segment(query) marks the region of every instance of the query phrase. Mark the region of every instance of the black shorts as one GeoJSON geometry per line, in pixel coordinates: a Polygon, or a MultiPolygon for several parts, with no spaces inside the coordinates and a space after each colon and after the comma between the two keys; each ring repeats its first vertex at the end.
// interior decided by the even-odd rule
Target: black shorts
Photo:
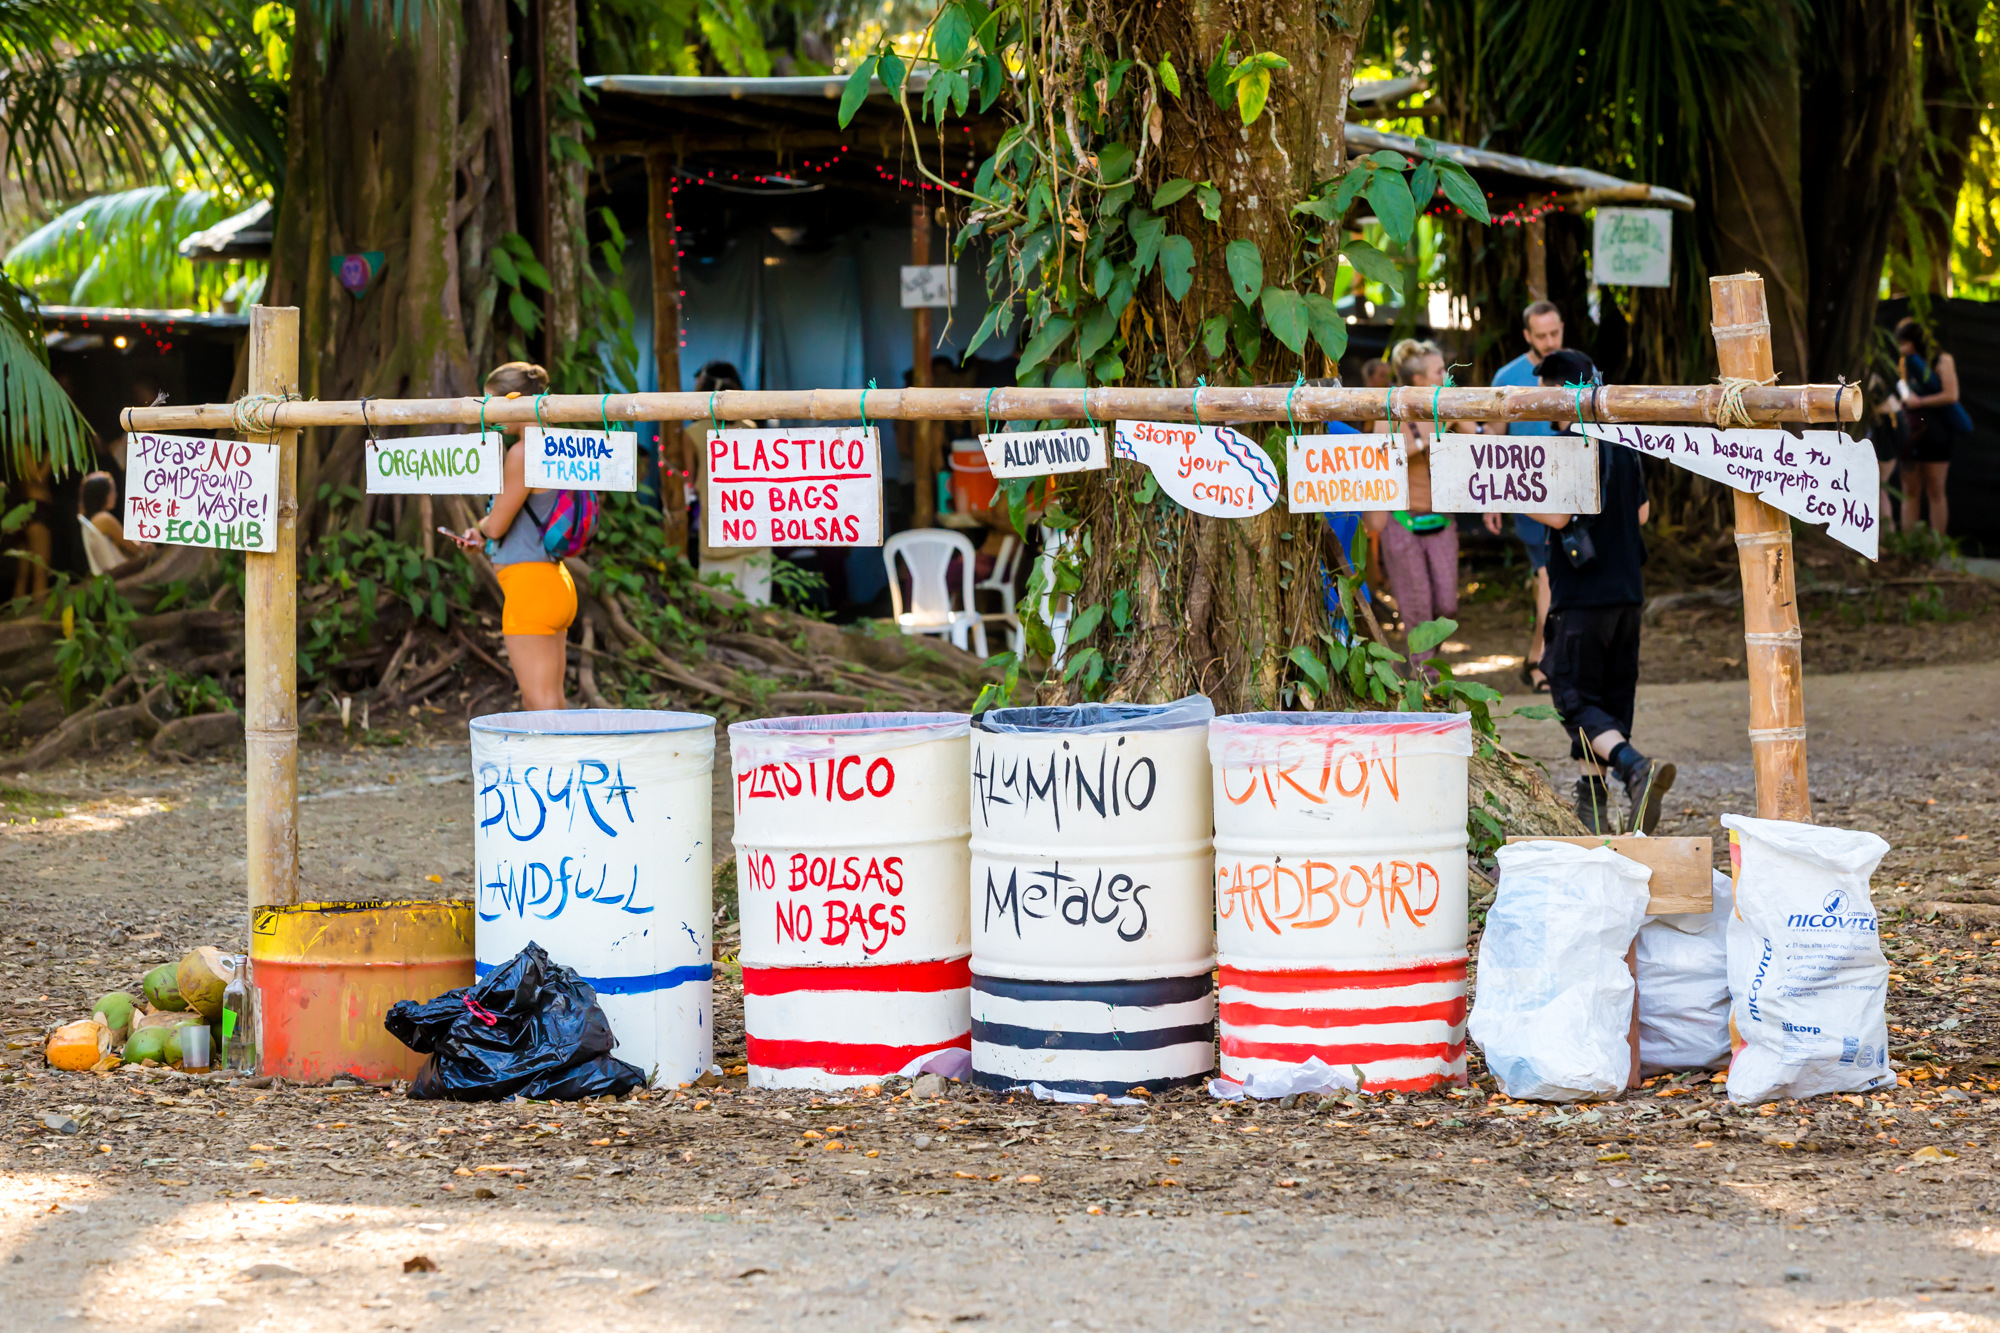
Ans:
{"type": "Polygon", "coordinates": [[[1952,460],[1957,443],[1964,433],[1949,430],[1934,423],[1912,437],[1909,450],[1903,457],[1907,460],[1925,464],[1948,463],[1952,460]]]}
{"type": "Polygon", "coordinates": [[[1631,738],[1638,676],[1642,604],[1575,608],[1551,611],[1545,630],[1542,670],[1550,683],[1552,700],[1571,739],[1573,759],[1585,758],[1588,741],[1611,730],[1631,738]]]}

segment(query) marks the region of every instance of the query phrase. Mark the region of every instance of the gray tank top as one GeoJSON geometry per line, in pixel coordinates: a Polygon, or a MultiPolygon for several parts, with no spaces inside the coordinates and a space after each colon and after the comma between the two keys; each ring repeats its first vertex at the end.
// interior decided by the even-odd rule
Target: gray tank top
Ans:
{"type": "Polygon", "coordinates": [[[499,541],[491,562],[495,567],[531,562],[552,562],[543,545],[543,528],[552,514],[557,497],[553,491],[538,495],[530,495],[505,534],[499,541]]]}

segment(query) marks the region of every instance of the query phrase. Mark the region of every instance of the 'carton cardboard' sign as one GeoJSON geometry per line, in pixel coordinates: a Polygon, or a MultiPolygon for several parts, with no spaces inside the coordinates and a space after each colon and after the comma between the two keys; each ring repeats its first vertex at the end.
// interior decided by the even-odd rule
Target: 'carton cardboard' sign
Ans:
{"type": "Polygon", "coordinates": [[[1409,504],[1408,460],[1402,435],[1328,434],[1287,438],[1287,496],[1290,513],[1345,512],[1407,509],[1409,504]]]}

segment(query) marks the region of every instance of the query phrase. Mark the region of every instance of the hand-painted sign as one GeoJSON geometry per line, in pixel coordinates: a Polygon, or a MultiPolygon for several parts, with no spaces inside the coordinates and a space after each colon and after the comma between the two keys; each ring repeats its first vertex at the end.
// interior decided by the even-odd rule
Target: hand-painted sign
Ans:
{"type": "Polygon", "coordinates": [[[1597,514],[1601,508],[1598,449],[1594,441],[1574,436],[1485,436],[1447,432],[1432,444],[1430,466],[1433,511],[1440,513],[1536,513],[1597,514]]]}
{"type": "Polygon", "coordinates": [[[955,304],[957,294],[956,269],[950,265],[903,265],[900,269],[900,303],[902,308],[947,308],[955,304]]]}
{"type": "Polygon", "coordinates": [[[504,438],[498,431],[369,441],[364,451],[368,493],[461,494],[497,494],[503,487],[502,467],[504,438]]]}
{"type": "Polygon", "coordinates": [[[709,543],[721,547],[788,545],[817,546],[879,546],[883,543],[881,454],[878,429],[848,428],[796,430],[732,429],[707,434],[709,473],[704,503],[708,506],[709,543]]]}
{"type": "Polygon", "coordinates": [[[523,430],[526,486],[537,489],[637,491],[637,436],[635,432],[532,426],[523,430]]]}
{"type": "Polygon", "coordinates": [[[1264,512],[1280,499],[1281,486],[1275,465],[1258,444],[1230,427],[1147,421],[1117,421],[1113,430],[1117,457],[1146,464],[1168,495],[1191,511],[1215,517],[1248,518],[1264,512]]]}
{"type": "Polygon", "coordinates": [[[1099,429],[1060,429],[1056,430],[981,434],[979,440],[993,475],[1003,479],[1041,476],[1107,468],[1108,460],[1103,431],[1099,429]]]}
{"type": "Polygon", "coordinates": [[[330,256],[329,269],[344,288],[357,300],[363,298],[385,265],[385,252],[369,251],[330,256]]]}
{"type": "Polygon", "coordinates": [[[1408,462],[1402,435],[1341,435],[1288,436],[1286,481],[1289,513],[1345,512],[1407,509],[1409,502],[1408,462]]]}
{"type": "Polygon", "coordinates": [[[1879,541],[1879,478],[1872,444],[1833,430],[1808,430],[1797,436],[1778,429],[1581,424],[1580,430],[1600,440],[1626,446],[1758,497],[1779,510],[1810,523],[1827,525],[1828,535],[1872,560],[1877,558],[1879,541]]]}
{"type": "Polygon", "coordinates": [[[1593,230],[1593,280],[1602,285],[1665,287],[1671,284],[1671,254],[1672,214],[1664,209],[1598,207],[1593,230]]]}
{"type": "Polygon", "coordinates": [[[132,432],[128,437],[126,510],[123,527],[127,540],[271,553],[277,549],[276,505],[278,444],[226,441],[132,432]]]}

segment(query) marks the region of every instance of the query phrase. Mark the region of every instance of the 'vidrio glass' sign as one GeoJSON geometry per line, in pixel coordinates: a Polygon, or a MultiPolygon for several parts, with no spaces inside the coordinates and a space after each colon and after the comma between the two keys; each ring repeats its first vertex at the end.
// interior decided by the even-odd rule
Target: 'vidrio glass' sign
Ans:
{"type": "Polygon", "coordinates": [[[1665,287],[1671,283],[1671,213],[1666,209],[1600,207],[1596,210],[1593,237],[1593,278],[1599,285],[1665,287]]]}

